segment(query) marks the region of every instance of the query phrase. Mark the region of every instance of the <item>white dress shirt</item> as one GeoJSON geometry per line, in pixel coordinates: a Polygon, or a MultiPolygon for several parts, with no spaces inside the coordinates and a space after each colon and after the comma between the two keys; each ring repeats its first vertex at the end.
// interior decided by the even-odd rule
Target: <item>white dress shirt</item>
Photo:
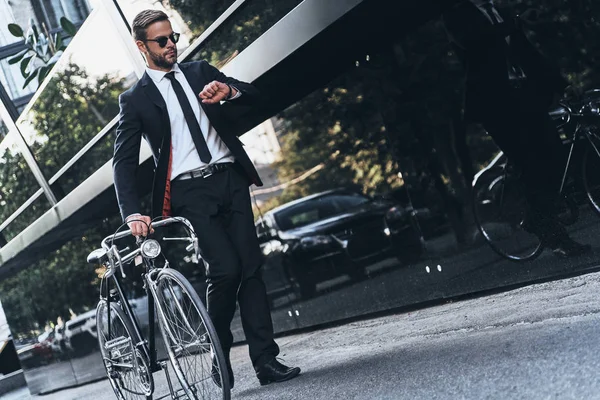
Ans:
{"type": "MultiPolygon", "coordinates": [[[[166,104],[170,120],[172,152],[171,180],[181,174],[208,165],[201,161],[193,140],[183,112],[170,80],[165,77],[167,72],[146,68],[146,72],[156,85],[166,104]]],[[[200,127],[212,157],[210,164],[226,162],[234,162],[234,156],[219,136],[201,107],[198,93],[194,93],[189,83],[176,63],[171,70],[175,72],[175,77],[183,88],[191,106],[195,116],[199,122],[200,127]]],[[[241,94],[238,89],[236,96],[231,99],[238,98],[241,94]]]]}

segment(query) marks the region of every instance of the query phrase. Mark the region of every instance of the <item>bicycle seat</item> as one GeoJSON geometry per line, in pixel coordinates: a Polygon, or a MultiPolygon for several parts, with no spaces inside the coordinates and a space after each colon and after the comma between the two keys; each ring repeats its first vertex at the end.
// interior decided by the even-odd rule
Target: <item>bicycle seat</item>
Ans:
{"type": "Polygon", "coordinates": [[[104,248],[100,248],[91,252],[87,257],[87,262],[91,264],[102,264],[108,260],[107,252],[104,248]]]}

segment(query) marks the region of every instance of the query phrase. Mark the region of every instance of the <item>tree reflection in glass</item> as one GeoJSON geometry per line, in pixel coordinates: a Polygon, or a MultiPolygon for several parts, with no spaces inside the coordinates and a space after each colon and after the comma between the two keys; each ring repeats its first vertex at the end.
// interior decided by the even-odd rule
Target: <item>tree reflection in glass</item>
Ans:
{"type": "MultiPolygon", "coordinates": [[[[39,185],[17,146],[15,132],[9,133],[6,124],[0,119],[0,225],[4,222],[24,203],[39,189],[39,185]]],[[[21,231],[48,209],[49,205],[43,194],[38,201],[24,211],[19,218],[11,223],[0,232],[5,240],[9,240],[21,231]]]]}
{"type": "MultiPolygon", "coordinates": [[[[24,137],[31,148],[44,175],[48,180],[119,113],[118,100],[119,94],[138,80],[134,73],[131,61],[122,39],[114,29],[106,29],[112,22],[105,9],[97,8],[90,16],[71,43],[50,77],[37,96],[28,106],[17,122],[24,137]]],[[[104,162],[110,159],[112,150],[107,147],[104,162]]],[[[93,172],[93,168],[87,168],[81,172],[88,175],[93,172]]]]}

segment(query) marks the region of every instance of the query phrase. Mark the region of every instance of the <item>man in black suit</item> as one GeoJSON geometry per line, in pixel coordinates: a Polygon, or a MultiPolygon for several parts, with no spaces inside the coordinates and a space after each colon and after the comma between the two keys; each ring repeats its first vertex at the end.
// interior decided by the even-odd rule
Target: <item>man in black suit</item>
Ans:
{"type": "MultiPolygon", "coordinates": [[[[146,139],[152,150],[156,166],[152,194],[152,216],[169,215],[182,216],[190,220],[198,236],[200,250],[207,267],[207,294],[208,310],[227,358],[231,384],[233,388],[233,376],[229,362],[229,353],[233,339],[230,327],[238,299],[243,327],[249,347],[250,356],[261,385],[291,379],[299,374],[300,368],[288,368],[275,360],[280,350],[273,339],[273,329],[265,286],[260,273],[262,256],[256,235],[248,187],[252,184],[263,185],[235,132],[235,122],[228,113],[233,107],[255,105],[260,93],[251,85],[226,76],[204,61],[178,64],[176,43],[179,37],[173,30],[166,14],[156,10],[146,10],[136,15],[132,27],[134,40],[147,61],[146,72],[139,82],[120,96],[120,120],[117,128],[113,163],[115,187],[122,216],[136,236],[146,236],[151,218],[142,214],[135,179],[142,136],[146,139]]],[[[215,384],[221,384],[216,374],[215,384]]]]}
{"type": "Polygon", "coordinates": [[[557,130],[548,114],[548,108],[555,96],[562,94],[568,84],[558,69],[538,52],[523,32],[521,19],[512,15],[509,10],[503,10],[495,7],[493,0],[471,0],[462,2],[444,13],[444,22],[457,53],[466,68],[465,116],[467,120],[481,123],[510,160],[516,164],[522,172],[529,206],[529,211],[524,227],[540,237],[545,246],[550,247],[558,257],[576,256],[589,251],[590,247],[573,241],[557,218],[554,203],[557,196],[566,159],[557,130]]]}

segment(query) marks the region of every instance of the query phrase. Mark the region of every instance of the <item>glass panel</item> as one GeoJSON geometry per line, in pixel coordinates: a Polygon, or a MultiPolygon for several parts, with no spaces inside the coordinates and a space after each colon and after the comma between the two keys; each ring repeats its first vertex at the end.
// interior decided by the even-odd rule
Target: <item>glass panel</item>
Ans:
{"type": "MultiPolygon", "coordinates": [[[[90,5],[86,0],[41,0],[39,6],[46,19],[49,29],[60,28],[60,18],[64,16],[72,22],[76,23],[84,21],[90,11],[90,5]]],[[[94,5],[94,0],[90,3],[94,5]]]]}
{"type": "MultiPolygon", "coordinates": [[[[50,203],[45,196],[42,194],[27,208],[8,225],[2,232],[6,240],[8,241],[15,237],[19,233],[26,228],[38,218],[51,208],[50,203]]],[[[28,191],[33,188],[29,185],[28,191]]],[[[19,182],[19,187],[21,186],[21,182],[19,182]]],[[[22,203],[18,203],[19,207],[22,203]]]]}
{"type": "MultiPolygon", "coordinates": [[[[270,0],[266,1],[248,1],[243,5],[209,37],[198,52],[194,55],[193,59],[198,60],[203,59],[220,68],[241,52],[302,1],[300,0],[270,0]]],[[[203,15],[201,10],[196,10],[189,18],[200,19],[203,15]]]]}
{"type": "Polygon", "coordinates": [[[23,88],[23,85],[25,81],[20,71],[20,63],[10,65],[7,59],[0,60],[0,81],[12,100],[34,93],[37,86],[35,82],[28,85],[27,87],[23,88]]]}
{"type": "Polygon", "coordinates": [[[114,146],[114,129],[106,134],[102,139],[91,148],[75,163],[66,171],[61,176],[56,182],[66,195],[88,178],[102,166],[112,158],[114,146]]]}
{"type": "MultiPolygon", "coordinates": [[[[490,135],[478,124],[463,120],[464,71],[449,41],[441,20],[435,21],[400,40],[391,38],[373,45],[378,50],[356,56],[353,67],[277,115],[279,131],[270,135],[278,140],[280,151],[271,163],[270,148],[254,160],[269,179],[267,186],[253,189],[262,218],[257,227],[262,243],[268,243],[267,260],[286,277],[281,291],[292,298],[291,313],[297,311],[301,327],[488,289],[494,289],[591,270],[599,261],[597,252],[582,252],[569,238],[595,247],[599,220],[588,199],[600,199],[599,159],[586,139],[577,141],[565,193],[567,201],[548,201],[559,198],[557,190],[529,193],[532,173],[539,181],[559,180],[565,166],[569,140],[578,125],[572,121],[557,131],[546,124],[551,122],[542,102],[535,127],[549,138],[562,136],[566,145],[555,152],[561,160],[549,165],[553,150],[543,137],[524,143],[514,133],[494,132],[494,124],[488,124],[490,135]],[[528,163],[522,168],[507,163],[493,139],[504,145],[502,134],[509,135],[538,166],[528,163]],[[540,242],[543,236],[556,251],[547,248],[520,265],[498,253],[521,252],[540,242]],[[349,192],[369,198],[366,202],[337,204],[330,198],[349,192]],[[544,229],[552,229],[553,237],[548,237],[544,229]],[[561,258],[563,248],[569,256],[561,258]]],[[[583,86],[598,81],[592,61],[569,50],[565,37],[556,37],[538,32],[534,39],[568,72],[571,82],[583,86]]],[[[566,98],[577,110],[584,104],[591,118],[598,118],[598,92],[591,92],[583,97],[583,103],[566,98]]],[[[579,125],[581,135],[587,133],[600,144],[596,122],[579,125]]],[[[261,139],[251,132],[241,138],[254,153],[261,139]]],[[[518,120],[510,127],[523,136],[535,134],[518,120]]],[[[553,108],[554,124],[564,124],[565,107],[553,108]]],[[[564,26],[576,43],[578,26],[564,26]]],[[[521,109],[534,113],[535,95],[521,109]]],[[[513,114],[506,111],[496,121],[497,125],[511,119],[513,114]]],[[[516,86],[515,96],[529,96],[516,86]]],[[[512,110],[526,121],[530,117],[512,110]]],[[[287,74],[300,73],[290,69],[287,74]]]]}
{"type": "Polygon", "coordinates": [[[186,49],[191,44],[193,40],[200,36],[204,30],[210,26],[230,5],[234,3],[234,0],[203,1],[199,2],[191,2],[184,0],[177,0],[166,2],[158,2],[151,0],[116,0],[122,10],[130,26],[135,16],[140,12],[147,9],[159,9],[165,12],[169,17],[174,31],[181,33],[181,37],[177,46],[180,53],[186,49]]]}
{"type": "Polygon", "coordinates": [[[97,8],[82,27],[55,68],[55,73],[35,102],[28,107],[18,120],[17,124],[32,149],[45,176],[50,178],[66,163],[91,139],[119,113],[118,96],[137,81],[127,52],[122,45],[122,40],[115,30],[105,28],[113,23],[104,8],[97,8]]]}
{"type": "MultiPolygon", "coordinates": [[[[18,147],[15,142],[15,132],[7,133],[6,126],[0,117],[0,137],[4,137],[0,145],[0,224],[8,218],[40,188],[33,174],[29,168],[18,147]]],[[[8,241],[26,227],[27,225],[49,209],[49,204],[43,195],[40,199],[27,209],[1,232],[8,241]]]]}
{"type": "MultiPolygon", "coordinates": [[[[65,243],[40,256],[40,261],[32,263],[15,275],[0,281],[0,297],[12,334],[15,339],[29,389],[33,393],[45,392],[68,386],[106,377],[106,373],[99,354],[96,336],[95,308],[99,298],[99,277],[103,269],[85,263],[88,253],[99,246],[102,238],[112,233],[120,223],[117,215],[89,224],[82,234],[71,236],[55,236],[54,240],[65,243]]],[[[32,251],[39,252],[40,248],[32,251]]]]}
{"type": "Polygon", "coordinates": [[[21,41],[17,37],[13,36],[8,30],[8,24],[13,23],[17,23],[26,31],[32,18],[39,28],[44,24],[48,30],[60,28],[59,19],[64,16],[74,23],[80,23],[87,17],[95,0],[89,2],[85,0],[36,0],[30,1],[18,0],[16,1],[6,1],[0,2],[0,46],[3,46],[21,41]]]}

